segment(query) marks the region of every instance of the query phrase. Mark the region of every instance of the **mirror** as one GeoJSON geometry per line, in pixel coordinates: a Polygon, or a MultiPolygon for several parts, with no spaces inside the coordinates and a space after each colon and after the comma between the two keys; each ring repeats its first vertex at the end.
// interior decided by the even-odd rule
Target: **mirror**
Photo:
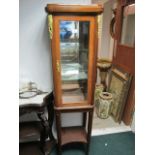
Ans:
{"type": "Polygon", "coordinates": [[[61,60],[61,64],[62,94],[62,103],[74,103],[87,100],[87,89],[88,69],[88,64],[89,44],[89,30],[90,22],[88,21],[60,21],[60,27],[59,25],[60,31],[60,51],[61,57],[60,55],[61,60]]]}
{"type": "Polygon", "coordinates": [[[134,47],[135,41],[135,5],[134,4],[124,7],[123,12],[122,27],[121,40],[121,44],[130,46],[134,47]]]}

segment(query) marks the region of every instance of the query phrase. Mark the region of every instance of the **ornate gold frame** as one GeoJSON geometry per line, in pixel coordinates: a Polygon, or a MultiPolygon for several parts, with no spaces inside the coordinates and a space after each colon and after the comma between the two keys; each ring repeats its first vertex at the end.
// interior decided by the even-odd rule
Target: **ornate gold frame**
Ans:
{"type": "Polygon", "coordinates": [[[110,73],[110,78],[109,83],[108,92],[112,93],[113,97],[113,102],[111,108],[111,115],[114,119],[115,121],[120,123],[121,121],[122,116],[123,112],[126,102],[126,100],[128,96],[128,92],[130,88],[130,85],[132,77],[131,74],[127,73],[123,71],[119,68],[115,66],[113,66],[110,73]]]}

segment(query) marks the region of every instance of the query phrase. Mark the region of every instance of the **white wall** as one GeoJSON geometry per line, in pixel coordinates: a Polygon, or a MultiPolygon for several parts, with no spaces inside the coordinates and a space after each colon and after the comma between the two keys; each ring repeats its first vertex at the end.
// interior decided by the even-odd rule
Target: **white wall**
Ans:
{"type": "Polygon", "coordinates": [[[80,0],[76,1],[72,0],[40,0],[20,0],[19,3],[19,40],[20,38],[19,47],[19,72],[20,86],[22,85],[21,84],[29,81],[33,81],[37,83],[39,88],[46,90],[52,90],[53,87],[52,82],[52,77],[51,58],[50,41],[48,35],[47,20],[46,15],[47,17],[47,14],[44,9],[47,4],[47,3],[76,4],[85,4],[90,3],[90,0],[80,0]]]}
{"type": "MultiPolygon", "coordinates": [[[[53,88],[52,79],[53,81],[52,74],[52,68],[50,42],[48,35],[47,18],[47,14],[44,9],[47,4],[47,3],[51,3],[72,4],[90,4],[91,0],[76,0],[78,1],[70,0],[20,0],[19,3],[19,58],[19,72],[20,86],[24,83],[30,81],[36,82],[39,88],[43,89],[41,90],[51,91],[53,88]]],[[[63,123],[64,125],[77,124],[81,123],[81,115],[77,114],[72,117],[74,115],[68,115],[66,114],[63,118],[63,123]],[[76,119],[71,119],[71,118],[75,118],[76,119]]]]}
{"type": "MultiPolygon", "coordinates": [[[[106,58],[112,60],[113,54],[113,48],[114,40],[110,35],[109,29],[110,27],[110,22],[113,16],[112,12],[112,8],[117,7],[115,6],[114,6],[116,2],[116,0],[105,0],[103,1],[104,5],[104,11],[102,16],[102,20],[101,25],[102,23],[101,34],[102,32],[100,39],[99,37],[98,46],[98,58],[106,58]]],[[[98,68],[97,71],[97,84],[100,84],[100,73],[98,68]]]]}
{"type": "Polygon", "coordinates": [[[108,0],[110,1],[105,1],[104,6],[103,21],[102,36],[101,41],[102,43],[100,49],[101,47],[101,51],[99,51],[99,57],[103,57],[105,58],[112,59],[113,47],[113,40],[111,36],[110,35],[109,29],[110,27],[110,22],[112,18],[113,14],[112,13],[112,9],[114,5],[115,1],[116,0],[108,0]]]}

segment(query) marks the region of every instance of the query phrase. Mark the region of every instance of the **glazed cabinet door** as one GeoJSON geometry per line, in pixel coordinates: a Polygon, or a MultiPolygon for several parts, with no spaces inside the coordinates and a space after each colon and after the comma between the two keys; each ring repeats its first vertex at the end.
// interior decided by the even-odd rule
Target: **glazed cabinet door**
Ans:
{"type": "Polygon", "coordinates": [[[95,17],[85,16],[53,16],[53,27],[52,52],[52,58],[54,77],[54,86],[55,102],[56,106],[63,106],[61,107],[70,106],[82,106],[92,104],[94,93],[94,88],[96,76],[96,47],[95,49],[96,33],[95,31],[96,27],[96,22],[95,17]]]}

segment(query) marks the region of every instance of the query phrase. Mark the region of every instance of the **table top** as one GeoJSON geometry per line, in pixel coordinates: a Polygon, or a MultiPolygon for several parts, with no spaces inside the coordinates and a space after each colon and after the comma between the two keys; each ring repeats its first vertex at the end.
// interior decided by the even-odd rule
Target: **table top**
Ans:
{"type": "Polygon", "coordinates": [[[49,93],[45,93],[43,94],[37,95],[31,98],[23,99],[19,99],[19,106],[21,106],[29,104],[38,105],[42,105],[43,102],[45,97],[48,95],[49,95],[49,93]]]}

